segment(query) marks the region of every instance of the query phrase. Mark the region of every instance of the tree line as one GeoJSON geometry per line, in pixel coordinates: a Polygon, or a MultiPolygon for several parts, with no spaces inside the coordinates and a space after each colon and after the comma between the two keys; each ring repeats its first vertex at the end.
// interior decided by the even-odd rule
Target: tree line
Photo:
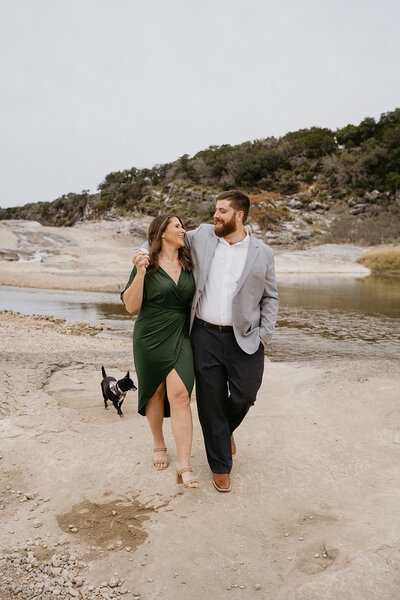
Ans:
{"type": "Polygon", "coordinates": [[[338,201],[353,196],[362,199],[366,193],[376,189],[385,193],[386,202],[393,202],[400,185],[400,108],[382,114],[379,120],[367,117],[358,125],[350,124],[334,131],[327,128],[313,127],[292,132],[278,138],[270,137],[236,145],[211,146],[191,157],[186,154],[173,162],[142,169],[134,168],[109,173],[99,185],[97,194],[90,194],[85,190],[78,194],[74,193],[63,195],[52,202],[41,202],[13,208],[0,209],[0,218],[24,218],[35,219],[44,224],[71,225],[84,216],[100,217],[112,210],[124,215],[138,211],[155,215],[168,205],[168,210],[178,210],[196,221],[210,218],[209,210],[199,210],[202,199],[228,189],[239,188],[249,193],[256,194],[264,190],[292,196],[315,184],[320,195],[338,201]]]}

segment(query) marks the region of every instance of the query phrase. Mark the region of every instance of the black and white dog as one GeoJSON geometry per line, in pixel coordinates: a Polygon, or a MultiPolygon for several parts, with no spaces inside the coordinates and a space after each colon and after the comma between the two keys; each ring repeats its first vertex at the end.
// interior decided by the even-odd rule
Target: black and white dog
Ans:
{"type": "Polygon", "coordinates": [[[121,418],[124,416],[121,409],[122,404],[128,391],[137,389],[134,383],[130,377],[128,371],[124,378],[117,380],[113,377],[107,376],[103,365],[101,369],[102,371],[103,379],[101,382],[101,386],[102,394],[104,399],[105,409],[108,409],[107,402],[108,401],[112,402],[118,414],[121,418]]]}

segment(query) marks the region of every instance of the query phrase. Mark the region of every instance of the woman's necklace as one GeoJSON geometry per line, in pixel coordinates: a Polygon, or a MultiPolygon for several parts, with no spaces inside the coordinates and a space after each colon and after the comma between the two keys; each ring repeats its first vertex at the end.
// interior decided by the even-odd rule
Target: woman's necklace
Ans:
{"type": "Polygon", "coordinates": [[[179,261],[172,261],[163,257],[161,257],[161,260],[171,265],[173,265],[172,267],[172,271],[175,273],[177,273],[179,268],[179,261]]]}

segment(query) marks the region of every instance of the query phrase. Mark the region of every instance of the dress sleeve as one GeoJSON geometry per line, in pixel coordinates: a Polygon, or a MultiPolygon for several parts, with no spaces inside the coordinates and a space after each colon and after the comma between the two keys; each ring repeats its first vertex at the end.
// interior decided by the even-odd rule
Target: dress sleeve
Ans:
{"type": "Polygon", "coordinates": [[[121,293],[120,296],[122,302],[124,302],[123,299],[123,295],[125,291],[129,288],[133,281],[136,275],[137,271],[136,265],[135,264],[132,270],[128,281],[125,287],[121,293]]]}

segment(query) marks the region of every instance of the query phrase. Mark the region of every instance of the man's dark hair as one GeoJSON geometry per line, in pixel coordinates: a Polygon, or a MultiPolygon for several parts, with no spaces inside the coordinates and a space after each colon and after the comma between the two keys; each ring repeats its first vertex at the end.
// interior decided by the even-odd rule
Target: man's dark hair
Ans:
{"type": "Polygon", "coordinates": [[[250,207],[250,201],[248,196],[242,192],[235,190],[230,190],[223,193],[217,196],[216,201],[221,200],[228,200],[232,208],[236,211],[243,211],[244,214],[243,219],[243,224],[246,222],[248,215],[250,207]]]}

